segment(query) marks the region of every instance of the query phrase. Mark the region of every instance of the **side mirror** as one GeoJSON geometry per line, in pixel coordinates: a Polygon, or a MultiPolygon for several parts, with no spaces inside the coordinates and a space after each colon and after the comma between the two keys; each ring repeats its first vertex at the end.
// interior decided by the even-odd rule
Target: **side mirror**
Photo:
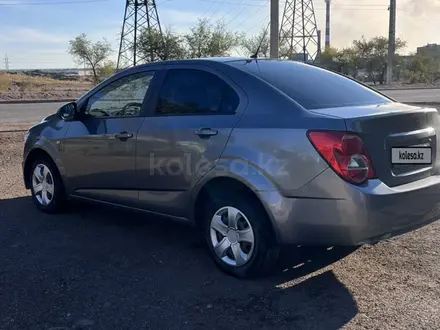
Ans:
{"type": "Polygon", "coordinates": [[[77,105],[75,102],[71,102],[64,105],[58,110],[58,114],[63,120],[68,121],[74,120],[77,112],[77,105]]]}

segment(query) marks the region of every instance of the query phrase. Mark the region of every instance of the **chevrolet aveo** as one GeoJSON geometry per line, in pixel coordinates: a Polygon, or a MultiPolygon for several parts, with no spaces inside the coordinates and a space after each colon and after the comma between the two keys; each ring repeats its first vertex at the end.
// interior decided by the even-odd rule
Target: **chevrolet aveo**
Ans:
{"type": "Polygon", "coordinates": [[[437,134],[440,130],[440,119],[436,110],[401,104],[353,80],[316,67],[289,61],[223,58],[161,62],[135,67],[119,73],[102,83],[75,102],[64,105],[57,113],[44,119],[26,133],[23,166],[24,180],[39,210],[51,213],[60,211],[69,199],[94,201],[165,216],[193,224],[202,230],[213,259],[222,270],[239,277],[253,276],[271,268],[277,259],[280,246],[292,244],[323,245],[355,245],[368,244],[413,230],[436,220],[440,214],[440,182],[437,134]]]}

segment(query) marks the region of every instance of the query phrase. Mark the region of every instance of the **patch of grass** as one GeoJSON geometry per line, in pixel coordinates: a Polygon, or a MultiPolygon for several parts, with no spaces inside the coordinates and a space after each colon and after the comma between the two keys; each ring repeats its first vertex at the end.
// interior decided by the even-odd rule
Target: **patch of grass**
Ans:
{"type": "Polygon", "coordinates": [[[7,92],[9,89],[11,85],[11,82],[9,78],[9,75],[2,73],[0,73],[0,92],[7,92]]]}
{"type": "Polygon", "coordinates": [[[52,91],[56,89],[68,89],[72,88],[77,89],[83,89],[88,90],[92,85],[88,82],[72,80],[59,80],[47,77],[36,76],[32,76],[24,74],[14,74],[0,73],[0,91],[6,92],[7,91],[19,91],[23,92],[34,91],[52,91]]]}

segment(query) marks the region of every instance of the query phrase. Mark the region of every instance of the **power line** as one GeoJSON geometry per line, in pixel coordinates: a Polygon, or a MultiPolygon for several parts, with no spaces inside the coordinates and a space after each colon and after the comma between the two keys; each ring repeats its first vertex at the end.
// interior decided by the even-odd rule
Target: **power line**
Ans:
{"type": "Polygon", "coordinates": [[[217,2],[220,4],[217,8],[217,9],[213,11],[211,15],[210,15],[208,19],[211,19],[218,11],[219,13],[220,8],[226,3],[222,1],[223,2],[217,2]]]}
{"type": "Polygon", "coordinates": [[[208,13],[215,2],[213,1],[211,1],[209,7],[205,10],[204,11],[202,15],[200,16],[204,17],[202,16],[206,16],[204,15],[208,13]]]}
{"type": "Polygon", "coordinates": [[[247,22],[249,20],[256,16],[263,8],[264,8],[266,7],[261,7],[257,9],[252,15],[248,15],[244,20],[234,26],[236,27],[234,28],[238,27],[243,26],[243,24],[247,22]]]}
{"type": "Polygon", "coordinates": [[[250,7],[244,7],[239,11],[238,11],[236,15],[227,22],[226,25],[228,25],[242,14],[245,10],[249,8],[250,7]]]}
{"type": "Polygon", "coordinates": [[[50,5],[57,5],[78,4],[88,3],[101,2],[106,2],[110,0],[70,0],[68,1],[64,1],[50,2],[44,1],[46,2],[27,2],[7,3],[0,3],[0,6],[34,6],[43,5],[41,6],[50,5]]]}
{"type": "MultiPolygon", "coordinates": [[[[233,5],[219,20],[221,21],[230,13],[234,10],[236,5],[233,5]]],[[[244,0],[241,0],[240,3],[240,4],[243,3],[244,0]]],[[[239,5],[238,3],[237,5],[239,5]]]]}
{"type": "Polygon", "coordinates": [[[255,7],[264,7],[268,6],[262,3],[243,3],[242,1],[238,2],[226,1],[205,0],[198,0],[198,1],[211,3],[216,4],[220,4],[220,6],[217,8],[220,9],[221,5],[223,5],[227,4],[235,6],[255,7]]]}
{"type": "MultiPolygon", "coordinates": [[[[261,21],[255,24],[251,27],[245,31],[243,32],[246,34],[250,31],[257,27],[257,25],[261,25],[261,21]]],[[[263,22],[268,21],[270,17],[270,14],[268,14],[263,20],[263,22]]],[[[269,22],[270,24],[270,21],[269,22]]]]}

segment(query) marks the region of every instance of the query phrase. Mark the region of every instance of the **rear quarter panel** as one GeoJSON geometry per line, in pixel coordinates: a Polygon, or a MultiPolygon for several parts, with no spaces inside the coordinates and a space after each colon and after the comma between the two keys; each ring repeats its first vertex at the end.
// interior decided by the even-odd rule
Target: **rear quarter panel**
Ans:
{"type": "Polygon", "coordinates": [[[245,91],[248,96],[248,106],[245,112],[233,130],[220,160],[214,171],[221,172],[227,171],[230,176],[239,178],[256,191],[280,190],[284,195],[288,195],[304,186],[328,167],[327,163],[321,158],[307,138],[307,131],[311,129],[321,130],[325,129],[346,131],[346,126],[343,120],[329,116],[310,113],[299,105],[286,95],[257,77],[244,72],[236,77],[240,85],[245,91]]]}

